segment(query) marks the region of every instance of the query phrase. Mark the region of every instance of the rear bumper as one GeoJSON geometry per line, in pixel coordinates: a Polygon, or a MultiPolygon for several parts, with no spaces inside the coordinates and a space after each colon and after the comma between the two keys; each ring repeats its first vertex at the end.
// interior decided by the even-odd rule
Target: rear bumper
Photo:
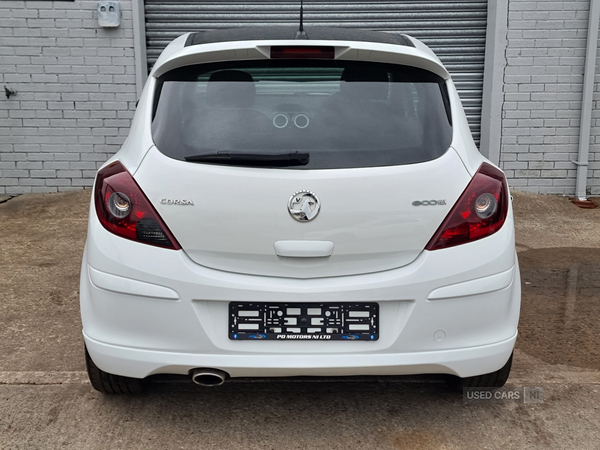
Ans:
{"type": "Polygon", "coordinates": [[[233,377],[331,376],[433,374],[438,373],[465,376],[493,372],[503,366],[511,355],[517,336],[494,344],[477,347],[451,350],[409,353],[350,355],[225,355],[164,352],[115,346],[96,341],[84,334],[85,343],[95,363],[105,371],[140,378],[157,373],[187,374],[193,368],[216,368],[224,371],[233,377]]]}
{"type": "Polygon", "coordinates": [[[274,278],[230,273],[203,267],[191,261],[183,251],[167,250],[122,239],[109,233],[92,217],[82,266],[80,297],[85,341],[92,359],[102,370],[114,374],[140,378],[159,373],[187,374],[190,369],[201,367],[224,370],[234,377],[381,375],[447,373],[465,377],[492,372],[502,367],[510,356],[516,338],[520,304],[520,276],[515,254],[512,218],[496,234],[476,242],[433,252],[424,251],[413,263],[397,269],[364,275],[311,279],[274,278]],[[230,301],[267,302],[377,302],[380,306],[380,340],[368,342],[231,341],[228,337],[228,306],[230,301]]]}

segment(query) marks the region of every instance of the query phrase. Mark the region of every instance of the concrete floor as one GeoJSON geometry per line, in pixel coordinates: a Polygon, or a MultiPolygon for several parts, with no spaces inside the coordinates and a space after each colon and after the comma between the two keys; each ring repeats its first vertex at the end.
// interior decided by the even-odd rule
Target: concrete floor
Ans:
{"type": "Polygon", "coordinates": [[[148,393],[138,397],[108,397],[91,390],[84,369],[78,302],[78,274],[86,230],[89,190],[58,194],[21,196],[0,204],[0,449],[72,448],[77,449],[376,449],[600,449],[600,349],[596,336],[600,329],[600,210],[580,210],[563,198],[513,192],[517,229],[517,241],[523,281],[523,303],[519,337],[509,387],[540,386],[544,388],[544,403],[511,403],[480,404],[464,403],[461,396],[448,391],[437,378],[419,377],[355,381],[265,382],[233,382],[216,389],[203,389],[185,382],[156,382],[148,393]]]}

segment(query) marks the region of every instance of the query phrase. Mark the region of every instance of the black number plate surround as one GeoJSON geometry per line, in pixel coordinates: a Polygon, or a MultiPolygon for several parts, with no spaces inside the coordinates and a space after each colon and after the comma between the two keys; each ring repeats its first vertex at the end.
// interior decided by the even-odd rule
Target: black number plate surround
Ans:
{"type": "Polygon", "coordinates": [[[230,302],[229,307],[229,340],[274,340],[297,341],[320,340],[324,341],[341,340],[376,341],[379,337],[379,305],[375,303],[264,303],[230,302]]]}

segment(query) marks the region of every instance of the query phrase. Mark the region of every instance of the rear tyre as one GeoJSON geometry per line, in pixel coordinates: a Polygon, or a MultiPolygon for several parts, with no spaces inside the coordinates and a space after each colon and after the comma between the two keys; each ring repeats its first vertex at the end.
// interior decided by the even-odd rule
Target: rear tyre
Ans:
{"type": "Polygon", "coordinates": [[[86,364],[88,376],[92,386],[97,391],[107,394],[140,394],[147,388],[147,381],[145,380],[110,374],[97,367],[91,358],[86,348],[85,350],[86,364]]]}
{"type": "Polygon", "coordinates": [[[455,376],[448,376],[446,379],[447,385],[452,389],[457,390],[461,390],[464,388],[500,388],[504,386],[509,376],[512,364],[513,355],[512,353],[506,364],[502,368],[497,371],[490,373],[477,376],[462,378],[455,376]]]}

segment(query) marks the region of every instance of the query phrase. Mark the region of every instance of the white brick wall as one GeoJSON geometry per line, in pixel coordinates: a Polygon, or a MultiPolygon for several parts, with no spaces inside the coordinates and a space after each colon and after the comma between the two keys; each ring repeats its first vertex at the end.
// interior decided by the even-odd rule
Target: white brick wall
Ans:
{"type": "MultiPolygon", "coordinates": [[[[510,0],[509,5],[507,64],[505,75],[502,133],[501,165],[509,178],[509,184],[519,190],[538,193],[559,194],[575,194],[576,165],[572,161],[577,160],[583,75],[588,21],[589,1],[529,0],[510,0]]],[[[588,176],[592,194],[600,195],[600,154],[598,145],[592,145],[590,149],[590,164],[588,176]]],[[[591,143],[600,144],[600,111],[594,106],[591,143]]],[[[596,90],[595,99],[600,101],[600,94],[596,90]]]]}
{"type": "Polygon", "coordinates": [[[121,26],[115,29],[98,27],[96,11],[97,0],[53,1],[0,1],[0,132],[0,194],[17,194],[31,192],[52,192],[91,186],[96,169],[111,155],[118,150],[127,135],[136,102],[131,0],[120,0],[121,14],[121,26]],[[19,92],[7,101],[3,91],[4,85],[19,92]]]}

